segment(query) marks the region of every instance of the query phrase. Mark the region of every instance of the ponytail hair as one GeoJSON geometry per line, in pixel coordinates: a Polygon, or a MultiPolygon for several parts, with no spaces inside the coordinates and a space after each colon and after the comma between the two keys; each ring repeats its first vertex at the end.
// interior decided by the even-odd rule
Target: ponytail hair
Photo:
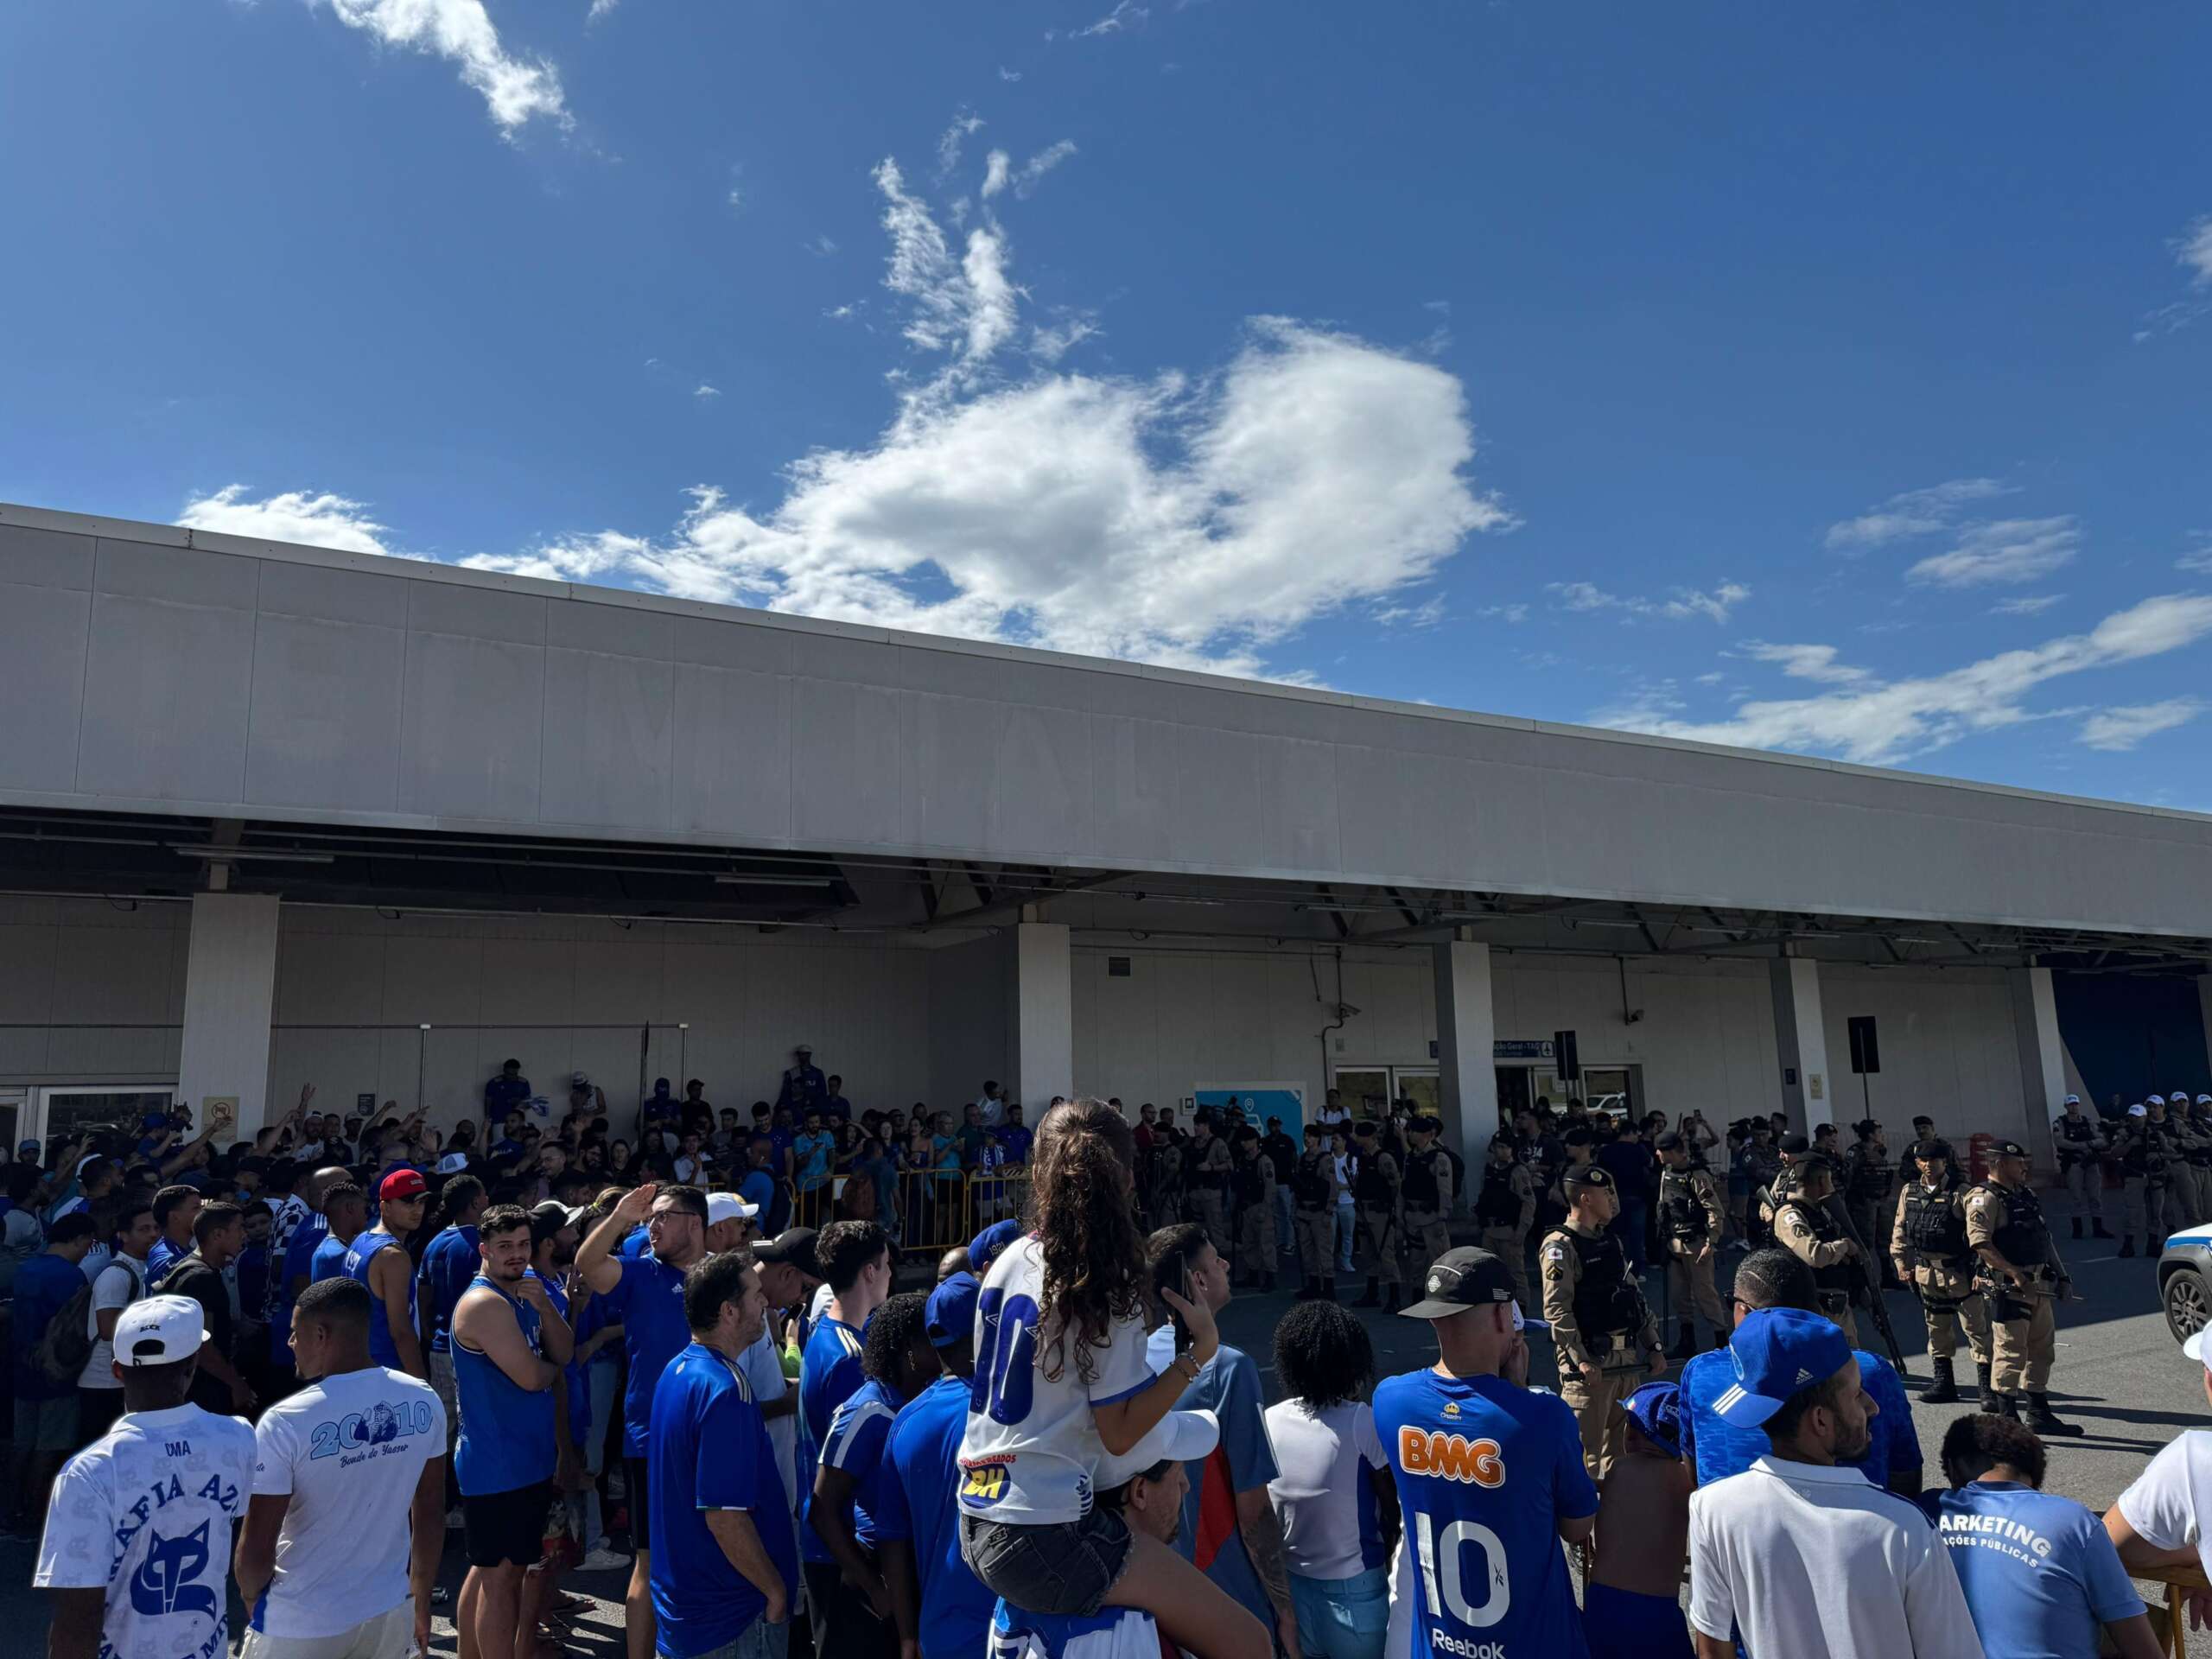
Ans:
{"type": "Polygon", "coordinates": [[[1143,1312],[1147,1279],[1143,1239],[1136,1223],[1132,1176],[1135,1162],[1134,1133],[1118,1111],[1103,1101],[1087,1098],[1058,1104],[1047,1111],[1037,1131],[1025,1222],[1040,1241],[1042,1323],[1051,1333],[1039,1361],[1046,1376],[1057,1382],[1065,1371],[1071,1341],[1077,1375],[1087,1384],[1097,1375],[1092,1351],[1107,1344],[1113,1325],[1143,1312]]]}

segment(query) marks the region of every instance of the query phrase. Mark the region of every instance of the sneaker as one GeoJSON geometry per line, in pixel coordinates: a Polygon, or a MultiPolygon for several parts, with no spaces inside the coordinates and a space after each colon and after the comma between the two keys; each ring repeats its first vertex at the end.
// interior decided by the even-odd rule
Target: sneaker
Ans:
{"type": "Polygon", "coordinates": [[[448,1512],[445,1518],[445,1528],[448,1530],[462,1529],[465,1526],[465,1516],[461,1508],[456,1507],[448,1512]]]}
{"type": "Polygon", "coordinates": [[[604,1572],[628,1568],[631,1564],[631,1556],[619,1553],[603,1544],[590,1551],[577,1563],[575,1570],[588,1573],[604,1572]]]}
{"type": "Polygon", "coordinates": [[[606,1480],[605,1496],[610,1501],[618,1502],[626,1497],[626,1483],[624,1472],[620,1468],[609,1469],[606,1480]]]}

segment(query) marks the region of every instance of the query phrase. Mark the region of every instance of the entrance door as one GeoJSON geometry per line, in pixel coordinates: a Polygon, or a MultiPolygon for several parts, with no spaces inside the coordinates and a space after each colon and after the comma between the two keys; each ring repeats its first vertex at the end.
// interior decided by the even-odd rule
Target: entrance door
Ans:
{"type": "Polygon", "coordinates": [[[25,1133],[29,1099],[27,1090],[0,1088],[0,1158],[12,1157],[22,1139],[29,1138],[25,1133]]]}
{"type": "Polygon", "coordinates": [[[1395,1087],[1393,1099],[1404,1098],[1412,1101],[1415,1112],[1425,1115],[1441,1116],[1440,1074],[1433,1068],[1395,1068],[1394,1080],[1395,1087]]]}
{"type": "Polygon", "coordinates": [[[37,1113],[41,1137],[48,1142],[77,1137],[88,1128],[114,1127],[134,1135],[143,1114],[168,1111],[176,1094],[174,1085],[153,1086],[122,1084],[45,1087],[38,1091],[37,1113]]]}
{"type": "Polygon", "coordinates": [[[1532,1109],[1533,1097],[1529,1086],[1530,1072],[1526,1066],[1510,1065],[1495,1067],[1496,1082],[1501,1124],[1510,1124],[1520,1112],[1532,1109]]]}
{"type": "Polygon", "coordinates": [[[1340,1091],[1343,1105],[1356,1117],[1379,1117],[1385,1115],[1392,1093],[1391,1069],[1386,1066],[1338,1067],[1332,1085],[1340,1091]]]}

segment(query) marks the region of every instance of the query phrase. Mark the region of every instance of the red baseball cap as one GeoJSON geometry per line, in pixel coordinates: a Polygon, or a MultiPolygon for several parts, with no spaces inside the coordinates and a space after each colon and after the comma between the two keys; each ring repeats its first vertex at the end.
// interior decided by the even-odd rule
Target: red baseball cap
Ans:
{"type": "Polygon", "coordinates": [[[385,1178],[378,1189],[380,1203],[409,1199],[426,1194],[428,1189],[427,1182],[420,1173],[411,1168],[403,1167],[394,1171],[385,1178]]]}

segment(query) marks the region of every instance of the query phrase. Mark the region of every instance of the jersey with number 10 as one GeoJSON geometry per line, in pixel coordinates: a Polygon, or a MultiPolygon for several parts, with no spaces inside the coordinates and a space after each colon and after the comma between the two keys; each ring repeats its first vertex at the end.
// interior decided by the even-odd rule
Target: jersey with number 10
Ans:
{"type": "Polygon", "coordinates": [[[1594,1515],[1598,1495],[1586,1471],[1574,1416],[1557,1396],[1526,1390],[1496,1376],[1448,1378],[1431,1370],[1386,1379],[1372,1397],[1376,1427],[1395,1484],[1414,1556],[1414,1659],[1586,1659],[1587,1650],[1557,1529],[1559,1522],[1594,1515]]]}
{"type": "Polygon", "coordinates": [[[1091,1508],[1093,1473],[1105,1452],[1094,1423],[1093,1407],[1127,1399],[1151,1385],[1154,1376],[1146,1358],[1147,1335],[1141,1307],[1110,1327],[1104,1344],[1090,1351],[1088,1379],[1082,1375],[1073,1337],[1056,1349],[1052,1330],[1042,1321],[1043,1268],[1039,1241],[1027,1236],[1006,1249],[992,1263],[979,1296],[975,1337],[975,1376],[959,1459],[962,1478],[957,1497],[963,1514],[1017,1526],[1061,1524],[1080,1520],[1091,1508]]]}

